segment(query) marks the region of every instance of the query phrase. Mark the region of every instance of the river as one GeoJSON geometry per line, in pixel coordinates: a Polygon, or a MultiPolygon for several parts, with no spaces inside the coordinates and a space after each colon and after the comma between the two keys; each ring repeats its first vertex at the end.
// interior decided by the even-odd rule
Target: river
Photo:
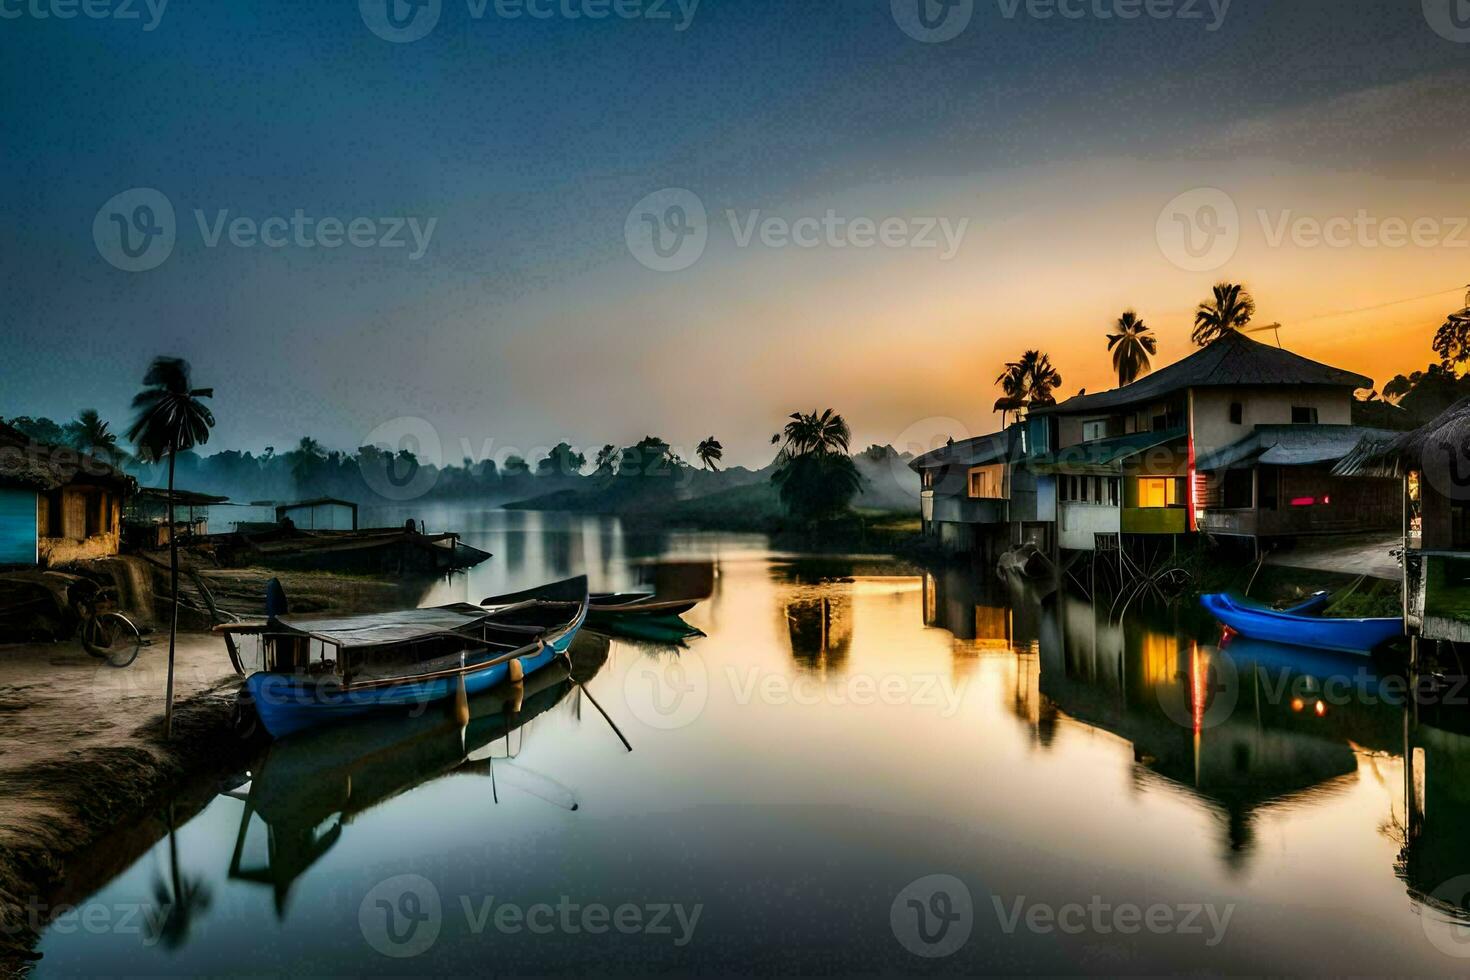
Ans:
{"type": "Polygon", "coordinates": [[[1188,609],[1135,609],[1120,623],[1078,598],[1050,599],[961,569],[925,571],[880,558],[781,554],[759,536],[630,532],[615,519],[442,507],[419,514],[432,529],[455,528],[496,557],[470,573],[433,585],[424,603],[473,600],[585,571],[598,589],[633,586],[651,559],[710,559],[717,571],[713,596],[684,618],[705,633],[681,646],[585,636],[578,641],[585,685],[529,679],[522,699],[483,698],[466,728],[434,718],[399,728],[373,724],[300,749],[282,742],[183,818],[143,856],[44,933],[37,975],[692,973],[772,974],[965,973],[1464,973],[1470,932],[1461,925],[1470,876],[1470,743],[1452,708],[1409,710],[1389,663],[1231,642],[1188,609]]]}

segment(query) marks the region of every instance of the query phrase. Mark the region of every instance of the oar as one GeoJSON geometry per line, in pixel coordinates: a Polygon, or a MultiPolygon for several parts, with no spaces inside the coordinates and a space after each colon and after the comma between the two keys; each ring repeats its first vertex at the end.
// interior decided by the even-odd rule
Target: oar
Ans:
{"type": "Polygon", "coordinates": [[[571,678],[578,688],[587,698],[604,718],[625,747],[629,752],[633,751],[631,745],[615,723],[583,684],[575,678],[571,678]]]}

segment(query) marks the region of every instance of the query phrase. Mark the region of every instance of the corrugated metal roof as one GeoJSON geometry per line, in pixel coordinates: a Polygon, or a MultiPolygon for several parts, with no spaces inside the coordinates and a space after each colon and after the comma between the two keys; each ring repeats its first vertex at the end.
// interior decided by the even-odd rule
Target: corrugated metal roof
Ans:
{"type": "Polygon", "coordinates": [[[1388,430],[1357,426],[1312,424],[1308,425],[1262,425],[1238,441],[1199,458],[1196,464],[1198,470],[1213,471],[1235,467],[1260,465],[1299,466],[1335,462],[1350,454],[1363,438],[1378,440],[1392,437],[1396,434],[1388,430]]]}
{"type": "Polygon", "coordinates": [[[1038,457],[1028,465],[1042,473],[1061,473],[1106,470],[1113,472],[1120,471],[1123,461],[1151,449],[1185,439],[1188,430],[1182,428],[1137,433],[1073,445],[1054,453],[1038,457]]]}
{"type": "Polygon", "coordinates": [[[1277,347],[1257,342],[1238,332],[1232,332],[1186,358],[1160,369],[1125,387],[1090,395],[1077,396],[1054,406],[1033,408],[1033,414],[1069,414],[1107,410],[1143,402],[1150,402],[1189,388],[1232,386],[1293,385],[1319,385],[1354,389],[1372,387],[1370,378],[1317,362],[1277,347]]]}

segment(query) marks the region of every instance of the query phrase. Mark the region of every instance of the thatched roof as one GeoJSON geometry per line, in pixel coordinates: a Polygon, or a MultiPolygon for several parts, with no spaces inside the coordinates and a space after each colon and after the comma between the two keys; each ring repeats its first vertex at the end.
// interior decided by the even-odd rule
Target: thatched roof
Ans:
{"type": "Polygon", "coordinates": [[[1303,466],[1335,462],[1350,454],[1366,439],[1380,444],[1400,434],[1394,431],[1360,426],[1322,424],[1314,425],[1259,425],[1251,434],[1227,446],[1200,456],[1196,464],[1201,472],[1260,465],[1303,466]]]}
{"type": "Polygon", "coordinates": [[[1350,476],[1402,476],[1408,469],[1422,469],[1426,457],[1431,455],[1437,460],[1446,461],[1470,456],[1470,396],[1458,401],[1424,426],[1393,437],[1365,438],[1334,468],[1334,474],[1350,476]]]}
{"type": "Polygon", "coordinates": [[[1098,394],[1076,396],[1055,406],[1032,408],[1032,414],[1068,414],[1109,410],[1143,402],[1153,402],[1176,392],[1192,388],[1219,387],[1251,387],[1281,385],[1334,387],[1352,389],[1373,387],[1371,378],[1314,361],[1278,347],[1260,343],[1239,332],[1232,331],[1192,355],[1158,370],[1127,386],[1098,394]]]}
{"type": "Polygon", "coordinates": [[[73,483],[108,486],[128,493],[136,481],[120,470],[96,458],[67,447],[37,442],[10,426],[0,423],[0,486],[15,487],[43,492],[48,492],[73,483]]]}

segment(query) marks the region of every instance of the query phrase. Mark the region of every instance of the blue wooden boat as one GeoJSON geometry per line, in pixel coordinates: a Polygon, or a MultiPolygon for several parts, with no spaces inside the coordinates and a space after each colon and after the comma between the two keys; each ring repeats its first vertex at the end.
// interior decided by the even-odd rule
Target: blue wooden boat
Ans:
{"type": "Polygon", "coordinates": [[[1305,614],[1295,609],[1278,611],[1222,593],[1202,595],[1201,603],[1218,620],[1240,635],[1256,640],[1351,653],[1368,653],[1391,639],[1403,635],[1404,625],[1402,618],[1339,619],[1310,614],[1313,610],[1320,613],[1321,605],[1305,614]]]}
{"type": "Polygon", "coordinates": [[[508,681],[517,681],[565,655],[587,616],[588,594],[584,576],[529,591],[519,602],[494,609],[462,604],[384,614],[336,618],[274,617],[264,624],[230,624],[221,631],[261,635],[263,668],[247,677],[246,690],[254,711],[272,737],[280,738],[303,729],[375,713],[420,714],[433,702],[479,694],[508,681]]]}

